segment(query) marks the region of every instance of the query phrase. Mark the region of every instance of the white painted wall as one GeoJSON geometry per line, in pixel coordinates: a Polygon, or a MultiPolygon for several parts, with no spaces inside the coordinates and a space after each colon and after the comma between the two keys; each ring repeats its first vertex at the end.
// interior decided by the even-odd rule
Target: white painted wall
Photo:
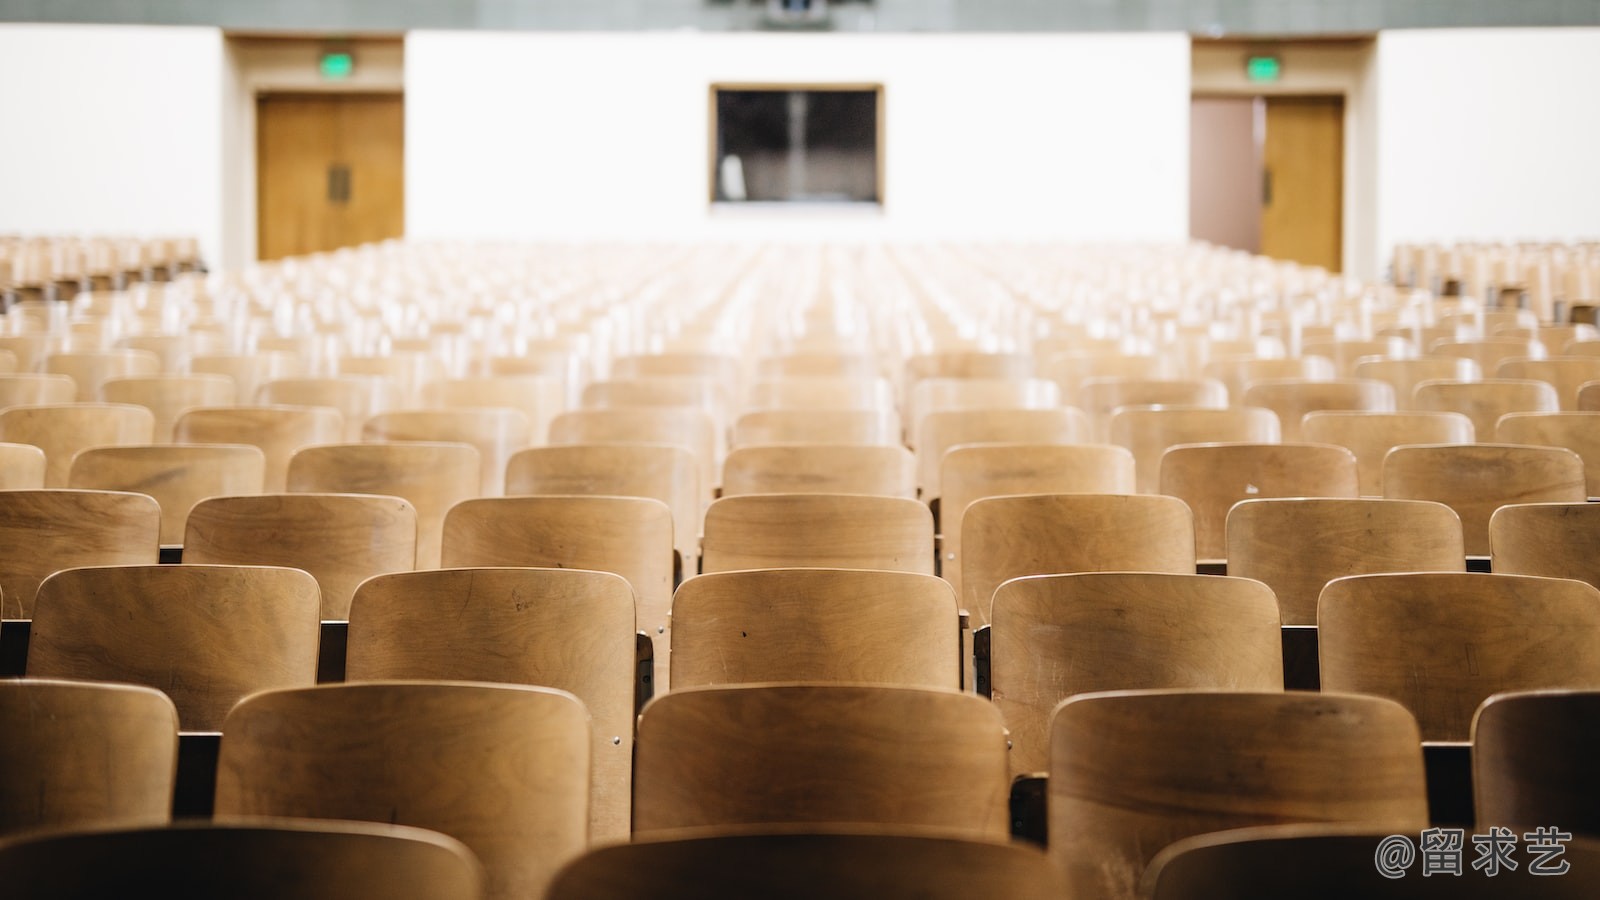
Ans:
{"type": "Polygon", "coordinates": [[[931,35],[571,34],[412,32],[406,46],[408,236],[520,239],[563,237],[957,237],[1181,240],[1187,233],[1189,39],[1182,35],[931,35]],[[708,209],[709,85],[720,82],[867,82],[884,84],[886,157],[883,212],[708,209]]]}
{"type": "Polygon", "coordinates": [[[1377,52],[1379,259],[1389,260],[1393,243],[1403,241],[1600,239],[1600,165],[1596,165],[1596,148],[1600,146],[1600,29],[1401,31],[1380,33],[1377,52]]]}
{"type": "Polygon", "coordinates": [[[192,235],[199,237],[204,258],[216,262],[222,245],[223,39],[218,29],[108,26],[0,24],[0,122],[6,135],[0,142],[0,233],[161,236],[192,235]]]}

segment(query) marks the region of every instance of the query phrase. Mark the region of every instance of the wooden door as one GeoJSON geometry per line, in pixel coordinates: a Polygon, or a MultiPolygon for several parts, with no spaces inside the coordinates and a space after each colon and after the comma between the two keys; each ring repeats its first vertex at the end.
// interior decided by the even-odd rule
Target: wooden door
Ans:
{"type": "Polygon", "coordinates": [[[1343,124],[1343,97],[1267,97],[1263,155],[1264,177],[1260,240],[1261,253],[1269,256],[1340,271],[1342,254],[1343,124]]]}
{"type": "Polygon", "coordinates": [[[257,98],[258,256],[263,260],[328,250],[401,236],[404,230],[403,99],[399,94],[274,94],[257,98]]]}

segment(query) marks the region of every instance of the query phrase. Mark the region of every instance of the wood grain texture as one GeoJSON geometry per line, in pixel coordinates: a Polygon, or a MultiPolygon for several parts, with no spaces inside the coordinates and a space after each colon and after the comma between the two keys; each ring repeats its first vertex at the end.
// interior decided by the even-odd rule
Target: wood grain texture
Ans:
{"type": "Polygon", "coordinates": [[[1270,409],[1279,416],[1283,441],[1302,441],[1302,419],[1305,414],[1321,410],[1356,410],[1372,412],[1390,412],[1396,409],[1395,391],[1388,383],[1371,379],[1344,378],[1328,381],[1312,381],[1296,379],[1270,379],[1253,382],[1245,391],[1240,401],[1243,405],[1270,409]]]}
{"type": "Polygon", "coordinates": [[[810,442],[899,446],[901,442],[901,424],[898,416],[889,410],[828,409],[783,409],[779,410],[759,410],[741,415],[733,423],[732,446],[810,442]]]}
{"type": "Polygon", "coordinates": [[[1374,853],[1389,832],[1374,825],[1278,825],[1201,835],[1175,842],[1156,856],[1145,876],[1145,896],[1157,900],[1248,900],[1290,896],[1312,900],[1342,900],[1356,896],[1376,900],[1498,900],[1507,896],[1544,900],[1580,900],[1600,891],[1600,842],[1580,835],[1565,845],[1563,858],[1572,868],[1562,877],[1544,877],[1529,873],[1524,854],[1517,870],[1502,866],[1495,877],[1485,877],[1481,871],[1468,871],[1464,877],[1421,877],[1420,857],[1402,878],[1386,879],[1374,867],[1374,853]]]}
{"type": "Polygon", "coordinates": [[[45,487],[67,487],[73,457],[80,451],[90,447],[149,444],[153,436],[153,416],[146,408],[124,404],[92,403],[60,404],[0,408],[0,441],[38,446],[46,456],[45,487]]]}
{"type": "Polygon", "coordinates": [[[933,575],[934,560],[932,515],[927,506],[907,498],[844,494],[765,494],[721,498],[707,508],[703,546],[702,570],[707,573],[760,568],[811,567],[892,570],[933,575]]]}
{"type": "Polygon", "coordinates": [[[380,413],[368,419],[363,426],[362,437],[363,441],[409,441],[466,443],[478,450],[480,461],[480,496],[502,496],[504,492],[506,465],[512,453],[529,445],[533,436],[531,421],[517,409],[479,407],[454,409],[404,410],[380,413]]]}
{"type": "Polygon", "coordinates": [[[89,448],[76,455],[69,477],[69,487],[76,489],[123,491],[147,494],[156,500],[161,509],[160,543],[167,544],[183,543],[187,519],[195,504],[209,497],[260,494],[263,486],[264,456],[258,448],[248,445],[160,445],[89,448]]]}
{"type": "Polygon", "coordinates": [[[1254,693],[1184,691],[1131,691],[1081,695],[1063,702],[1052,719],[1049,795],[1050,856],[1066,874],[1072,896],[1135,898],[1142,871],[1159,849],[1183,837],[1248,826],[1300,822],[1361,823],[1390,832],[1417,832],[1429,823],[1422,755],[1416,723],[1401,705],[1376,697],[1296,692],[1254,693]]]}
{"type": "Polygon", "coordinates": [[[665,408],[632,408],[628,409],[589,409],[572,411],[556,416],[550,427],[549,443],[553,445],[630,442],[674,445],[683,447],[696,457],[700,475],[700,489],[708,501],[719,480],[721,452],[715,420],[706,411],[665,408]]]}
{"type": "Polygon", "coordinates": [[[551,689],[508,685],[392,682],[327,686],[261,693],[239,704],[228,716],[218,763],[216,813],[219,820],[266,815],[382,822],[427,828],[461,840],[483,863],[486,899],[538,897],[557,868],[584,850],[588,817],[590,737],[587,711],[573,695],[551,689]]]}
{"type": "Polygon", "coordinates": [[[236,406],[190,410],[180,415],[174,426],[173,439],[178,444],[208,444],[225,443],[248,444],[260,448],[265,456],[263,491],[282,492],[286,490],[289,462],[296,452],[310,446],[335,443],[343,439],[343,416],[334,408],[285,406],[236,406]]]}
{"type": "Polygon", "coordinates": [[[198,407],[218,407],[232,405],[236,399],[235,384],[224,375],[196,375],[164,375],[142,378],[115,378],[104,383],[101,392],[105,401],[142,406],[150,410],[154,418],[153,434],[155,444],[171,443],[175,421],[185,410],[198,407]]]}
{"type": "Polygon", "coordinates": [[[1011,737],[1010,767],[1013,775],[1045,773],[1049,767],[1050,717],[1059,703],[1072,695],[1094,691],[1169,688],[1262,691],[1282,690],[1283,669],[1277,604],[1268,586],[1243,578],[1141,572],[1034,576],[1008,581],[994,594],[991,663],[992,698],[1004,718],[1011,737]]]}
{"type": "Polygon", "coordinates": [[[41,584],[36,602],[27,665],[27,676],[123,681],[157,688],[173,699],[184,730],[217,730],[232,704],[256,690],[314,684],[318,653],[318,588],[313,577],[296,569],[269,567],[139,565],[73,569],[56,573],[41,584]]]}
{"type": "Polygon", "coordinates": [[[914,499],[917,493],[915,459],[910,451],[902,447],[849,444],[806,444],[745,446],[731,451],[723,464],[722,493],[725,497],[749,494],[794,493],[827,493],[866,494],[914,499]]]}
{"type": "Polygon", "coordinates": [[[1263,99],[1265,110],[1262,120],[1262,164],[1265,176],[1272,179],[1260,213],[1260,251],[1263,255],[1338,272],[1343,262],[1344,158],[1345,102],[1343,96],[1269,96],[1263,99]]]}
{"type": "Polygon", "coordinates": [[[962,518],[962,564],[960,594],[963,608],[971,615],[974,629],[990,622],[992,596],[1002,583],[1021,576],[1108,571],[1141,571],[1193,574],[1195,567],[1193,518],[1181,500],[1163,496],[1091,494],[1040,494],[993,497],[972,502],[962,518]]]}
{"type": "Polygon", "coordinates": [[[31,619],[39,583],[58,570],[84,566],[156,564],[159,556],[160,508],[148,495],[120,492],[50,489],[0,491],[0,602],[6,619],[31,619]]]}
{"type": "Polygon", "coordinates": [[[1600,411],[1574,411],[1555,413],[1513,413],[1501,417],[1496,427],[1495,440],[1502,443],[1562,447],[1578,454],[1584,463],[1586,490],[1590,497],[1600,497],[1600,411]]]}
{"type": "Polygon", "coordinates": [[[344,427],[344,441],[361,441],[361,429],[368,418],[390,407],[396,398],[397,388],[391,381],[375,376],[348,375],[335,377],[316,377],[275,379],[259,386],[255,398],[256,404],[322,407],[338,410],[344,427]]]}
{"type": "Polygon", "coordinates": [[[60,352],[48,354],[43,361],[45,373],[66,375],[72,378],[77,388],[76,400],[80,402],[96,402],[106,399],[101,394],[101,387],[106,381],[117,378],[158,376],[161,371],[161,360],[156,354],[141,350],[106,350],[95,352],[60,352]]]}
{"type": "Polygon", "coordinates": [[[1576,579],[1600,587],[1600,503],[1564,503],[1515,504],[1501,507],[1489,519],[1489,542],[1493,572],[1576,579]]]}
{"type": "Polygon", "coordinates": [[[1375,412],[1319,411],[1306,414],[1303,420],[1302,435],[1305,441],[1343,446],[1356,456],[1359,489],[1361,496],[1382,497],[1382,461],[1393,447],[1411,444],[1471,443],[1476,439],[1472,421],[1460,412],[1375,412]]]}
{"type": "Polygon", "coordinates": [[[461,843],[435,832],[401,826],[343,822],[309,822],[294,820],[259,820],[248,824],[183,821],[168,827],[48,835],[0,846],[0,878],[20,896],[79,897],[119,896],[134,888],[147,895],[174,898],[228,897],[237,900],[272,900],[289,896],[305,900],[481,900],[483,873],[470,852],[461,843]]]}
{"type": "Polygon", "coordinates": [[[1498,694],[1487,699],[1476,712],[1471,731],[1474,805],[1478,821],[1502,825],[1538,827],[1561,821],[1561,830],[1592,835],[1600,831],[1600,811],[1594,801],[1600,794],[1600,779],[1593,763],[1600,751],[1600,690],[1553,690],[1498,694]]]}
{"type": "Polygon", "coordinates": [[[1258,380],[1277,379],[1332,380],[1338,376],[1332,358],[1308,355],[1288,358],[1259,358],[1251,356],[1232,356],[1208,360],[1201,371],[1207,377],[1221,381],[1227,389],[1229,397],[1240,399],[1250,384],[1258,380]]]}
{"type": "Polygon", "coordinates": [[[294,454],[288,467],[287,488],[289,492],[364,493],[400,496],[417,510],[417,569],[439,568],[443,525],[446,515],[458,503],[478,497],[481,474],[478,451],[469,445],[458,443],[403,442],[376,444],[344,444],[307,447],[294,454]]]}
{"type": "MultiPolygon", "coordinates": [[[[156,690],[133,686],[33,679],[0,681],[0,752],[8,762],[0,771],[0,835],[12,835],[36,828],[80,828],[166,824],[170,820],[178,741],[178,717],[171,701],[156,690]]],[[[8,892],[17,888],[8,881],[8,892]]]]}
{"type": "Polygon", "coordinates": [[[708,900],[742,900],[753,897],[792,900],[826,897],[841,900],[876,900],[892,896],[947,900],[986,896],[1033,900],[1049,900],[1063,896],[1059,876],[1041,851],[1021,844],[970,840],[935,834],[908,833],[909,828],[878,831],[811,828],[793,833],[772,829],[720,830],[715,834],[638,842],[593,850],[559,872],[548,896],[565,900],[668,900],[691,896],[708,900]]]}
{"type": "Polygon", "coordinates": [[[1135,467],[1133,456],[1123,448],[1106,445],[1004,444],[958,445],[945,452],[941,471],[940,528],[942,534],[940,575],[959,590],[962,582],[962,516],[969,505],[977,500],[997,496],[1043,493],[1133,493],[1135,467]]]}
{"type": "Polygon", "coordinates": [[[793,681],[890,684],[949,689],[960,688],[960,628],[954,591],[941,579],[928,575],[899,572],[807,568],[725,572],[690,578],[676,592],[673,603],[672,662],[675,689],[703,686],[793,681]]]}
{"type": "Polygon", "coordinates": [[[941,496],[940,471],[944,453],[956,445],[986,443],[1070,444],[1090,443],[1091,438],[1090,422],[1082,411],[1072,408],[1050,409],[1004,409],[937,412],[925,416],[919,424],[916,445],[919,484],[924,498],[941,496]]]}
{"type": "Polygon", "coordinates": [[[1578,392],[1582,385],[1590,381],[1600,380],[1600,358],[1584,356],[1557,356],[1542,359],[1514,358],[1503,360],[1495,367],[1494,374],[1496,378],[1536,380],[1550,384],[1556,393],[1560,409],[1566,411],[1577,410],[1578,392]]]}
{"type": "Polygon", "coordinates": [[[1280,444],[1205,444],[1183,445],[1169,449],[1163,457],[1161,467],[1161,493],[1181,499],[1193,512],[1198,559],[1218,559],[1226,553],[1225,528],[1227,514],[1233,505],[1242,500],[1278,497],[1357,497],[1359,490],[1356,459],[1346,448],[1322,444],[1288,443],[1280,444]]]}
{"type": "Polygon", "coordinates": [[[201,501],[191,510],[183,540],[185,564],[289,566],[307,571],[317,580],[321,595],[321,620],[347,620],[355,588],[371,576],[412,570],[415,566],[417,529],[415,508],[401,497],[366,494],[284,493],[253,496],[214,497],[201,501]]]}
{"type": "Polygon", "coordinates": [[[1159,492],[1161,458],[1168,448],[1182,444],[1222,442],[1274,443],[1281,439],[1281,430],[1276,412],[1258,407],[1237,407],[1225,409],[1176,406],[1127,406],[1110,415],[1107,435],[1109,442],[1127,448],[1133,455],[1137,477],[1136,487],[1141,494],[1159,492]]]}
{"type": "Polygon", "coordinates": [[[1511,504],[1550,502],[1583,502],[1587,497],[1582,459],[1564,448],[1479,443],[1469,444],[1404,446],[1393,450],[1386,456],[1382,475],[1386,498],[1431,500],[1449,505],[1461,518],[1466,552],[1470,555],[1489,555],[1488,521],[1498,507],[1511,504]]]}
{"type": "Polygon", "coordinates": [[[1419,722],[1425,741],[1467,741],[1473,712],[1484,699],[1503,691],[1566,687],[1600,687],[1600,589],[1578,581],[1517,575],[1468,573],[1416,573],[1355,576],[1332,581],[1324,590],[1318,607],[1321,681],[1324,690],[1356,691],[1390,697],[1408,707],[1419,722]]]}
{"type": "Polygon", "coordinates": [[[61,374],[28,373],[0,375],[0,408],[21,405],[67,404],[75,401],[77,394],[76,384],[70,376],[61,374]]]}
{"type": "Polygon", "coordinates": [[[662,503],[648,498],[604,496],[538,496],[482,499],[463,502],[452,510],[445,521],[442,564],[445,568],[510,566],[579,569],[609,572],[624,577],[634,591],[636,628],[650,635],[656,646],[656,683],[660,691],[670,686],[670,669],[667,660],[673,580],[673,544],[671,511],[662,503]]]}
{"type": "Polygon", "coordinates": [[[375,577],[360,587],[351,606],[346,671],[347,681],[402,680],[445,680],[499,682],[542,686],[568,691],[584,703],[592,720],[590,838],[597,841],[626,840],[629,835],[634,711],[635,609],[633,593],[626,580],[610,573],[567,569],[481,568],[405,573],[375,577]]]}
{"type": "Polygon", "coordinates": [[[1443,571],[1464,572],[1465,556],[1460,519],[1447,505],[1426,501],[1376,499],[1287,498],[1248,500],[1236,504],[1228,515],[1226,548],[1229,574],[1261,581],[1273,589],[1284,625],[1317,625],[1317,601],[1327,583],[1335,578],[1376,573],[1443,571]]]}
{"type": "Polygon", "coordinates": [[[528,448],[514,453],[506,466],[506,495],[606,495],[650,498],[666,504],[672,512],[674,542],[688,574],[697,571],[703,502],[699,482],[699,467],[693,454],[683,447],[663,444],[622,443],[614,444],[581,444],[528,448]]]}
{"type": "Polygon", "coordinates": [[[1416,385],[1426,380],[1448,380],[1471,381],[1478,380],[1483,376],[1477,364],[1469,358],[1447,356],[1431,356],[1405,359],[1380,358],[1359,360],[1353,367],[1354,378],[1383,381],[1393,387],[1397,411],[1407,411],[1413,408],[1413,393],[1416,385]]]}
{"type": "Polygon", "coordinates": [[[993,840],[1006,840],[1009,826],[1004,730],[998,713],[987,700],[960,692],[884,686],[786,684],[677,690],[654,699],[641,714],[636,749],[634,811],[635,834],[642,836],[677,828],[788,823],[829,824],[854,823],[939,828],[952,835],[993,840]]]}
{"type": "Polygon", "coordinates": [[[13,443],[0,443],[0,490],[40,489],[44,487],[46,460],[43,450],[31,444],[13,443]]]}
{"type": "Polygon", "coordinates": [[[1560,407],[1554,389],[1546,383],[1532,380],[1488,379],[1474,382],[1428,381],[1421,383],[1414,388],[1414,405],[1418,411],[1444,411],[1461,413],[1472,420],[1475,435],[1479,441],[1495,441],[1496,425],[1502,415],[1519,412],[1557,412],[1560,407]]]}

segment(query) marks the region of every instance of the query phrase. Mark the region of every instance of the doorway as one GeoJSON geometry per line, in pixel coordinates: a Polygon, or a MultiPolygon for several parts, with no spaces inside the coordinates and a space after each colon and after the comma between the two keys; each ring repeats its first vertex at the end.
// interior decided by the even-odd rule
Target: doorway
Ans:
{"type": "Polygon", "coordinates": [[[1344,162],[1344,98],[1336,95],[1277,95],[1269,96],[1195,96],[1191,106],[1191,178],[1190,229],[1191,237],[1271,257],[1341,271],[1343,254],[1344,162]]]}
{"type": "Polygon", "coordinates": [[[404,119],[402,95],[385,93],[269,93],[258,95],[256,107],[257,163],[257,253],[261,261],[325,251],[403,236],[404,230],[404,119]]]}

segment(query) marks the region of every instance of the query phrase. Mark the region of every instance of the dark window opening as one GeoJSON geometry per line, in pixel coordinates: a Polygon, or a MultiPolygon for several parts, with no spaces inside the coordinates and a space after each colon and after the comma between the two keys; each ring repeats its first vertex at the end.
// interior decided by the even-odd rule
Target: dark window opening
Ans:
{"type": "Polygon", "coordinates": [[[874,89],[725,89],[715,89],[715,141],[712,177],[714,201],[726,202],[881,202],[880,141],[880,90],[874,89]]]}

